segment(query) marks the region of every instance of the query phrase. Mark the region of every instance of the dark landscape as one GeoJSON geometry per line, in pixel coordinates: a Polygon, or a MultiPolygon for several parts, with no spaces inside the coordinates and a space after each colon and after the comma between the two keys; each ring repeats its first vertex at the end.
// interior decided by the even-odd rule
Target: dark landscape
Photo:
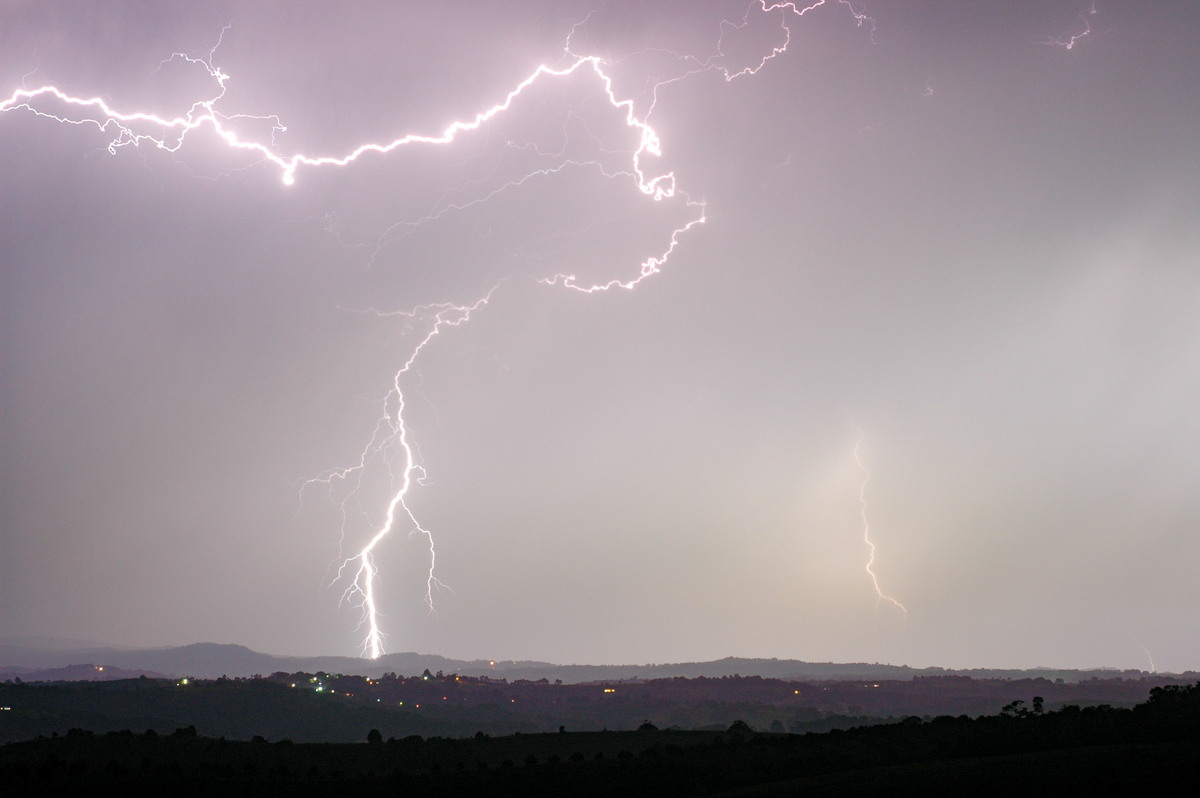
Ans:
{"type": "Polygon", "coordinates": [[[6,683],[0,686],[0,779],[3,794],[42,794],[51,789],[107,788],[127,794],[236,792],[240,794],[320,794],[333,789],[372,794],[445,795],[613,795],[790,794],[793,790],[864,791],[887,786],[892,792],[1016,794],[1056,778],[1069,777],[1075,790],[1119,786],[1181,791],[1200,774],[1200,686],[1173,679],[1090,679],[1073,685],[1042,680],[981,680],[950,676],[877,683],[805,682],[743,677],[659,680],[578,685],[482,679],[426,672],[416,677],[280,673],[258,678],[6,683]],[[993,712],[954,711],[982,705],[1011,697],[993,712]]]}
{"type": "MultiPolygon", "coordinates": [[[[462,672],[425,669],[417,675],[384,670],[390,663],[345,659],[353,673],[299,670],[244,676],[238,669],[248,663],[311,662],[272,657],[237,646],[200,645],[138,652],[106,649],[108,663],[36,668],[8,663],[0,672],[0,795],[105,787],[127,794],[234,792],[238,794],[325,794],[330,790],[409,795],[712,795],[838,794],[884,789],[895,792],[1017,794],[1056,778],[1069,778],[1074,789],[1147,788],[1182,791],[1200,772],[1200,675],[1104,671],[950,672],[871,665],[740,659],[674,665],[589,667],[530,663],[462,663],[462,672]],[[214,678],[182,674],[218,666],[235,673],[214,678]],[[588,681],[562,679],[571,674],[614,674],[588,681]],[[198,669],[173,667],[193,656],[198,669]],[[176,672],[167,677],[137,662],[176,672]]],[[[47,662],[81,653],[25,650],[26,662],[47,662]]],[[[397,654],[389,662],[412,660],[449,664],[448,659],[397,654]]]]}

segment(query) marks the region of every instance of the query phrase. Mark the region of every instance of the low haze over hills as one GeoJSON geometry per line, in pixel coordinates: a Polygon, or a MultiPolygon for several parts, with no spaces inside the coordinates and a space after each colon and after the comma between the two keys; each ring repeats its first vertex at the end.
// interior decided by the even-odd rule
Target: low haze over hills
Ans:
{"type": "Polygon", "coordinates": [[[0,644],[0,677],[39,680],[121,678],[114,674],[204,678],[239,677],[301,671],[377,676],[383,673],[418,674],[426,670],[494,678],[561,681],[571,683],[611,680],[714,677],[737,675],[799,680],[900,679],[936,675],[969,675],[976,678],[1042,678],[1075,681],[1093,677],[1143,677],[1145,671],[1102,668],[1084,670],[1051,668],[958,670],[934,667],[923,668],[877,663],[810,663],[805,661],[730,657],[706,662],[611,665],[569,665],[532,661],[461,660],[411,652],[387,654],[375,660],[351,657],[288,657],[257,652],[240,645],[203,643],[171,648],[127,649],[103,647],[61,648],[16,641],[0,644]],[[68,672],[61,670],[82,665],[89,667],[68,672]]]}

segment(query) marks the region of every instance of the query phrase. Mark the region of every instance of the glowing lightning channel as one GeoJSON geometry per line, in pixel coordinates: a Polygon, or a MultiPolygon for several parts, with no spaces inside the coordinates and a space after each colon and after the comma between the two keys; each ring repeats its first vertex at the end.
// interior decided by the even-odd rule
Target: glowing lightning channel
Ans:
{"type": "MultiPolygon", "coordinates": [[[[807,6],[758,0],[757,7],[764,15],[778,14],[784,40],[752,66],[739,70],[721,64],[726,56],[721,46],[727,31],[747,25],[756,5],[752,3],[739,23],[722,21],[715,54],[704,60],[684,55],[680,61],[691,65],[679,75],[661,80],[652,86],[652,100],[641,117],[636,113],[633,99],[619,99],[602,57],[572,53],[571,38],[586,19],[572,27],[563,54],[571,60],[564,66],[540,65],[493,106],[453,123],[436,134],[409,133],[389,141],[364,143],[342,155],[280,154],[276,137],[287,129],[276,115],[228,114],[217,108],[226,95],[229,76],[215,65],[215,56],[228,26],[205,58],[175,52],[161,63],[179,61],[204,70],[213,83],[208,97],[193,101],[183,115],[165,116],[143,111],[121,111],[101,97],[75,97],[53,85],[18,89],[0,103],[0,114],[21,110],[61,124],[93,127],[111,137],[106,149],[113,154],[124,147],[148,147],[174,153],[182,149],[193,133],[206,128],[231,150],[244,152],[278,169],[284,185],[294,185],[300,167],[346,167],[368,154],[385,155],[405,147],[449,145],[509,110],[520,95],[539,81],[564,79],[576,73],[589,74],[638,142],[629,155],[629,168],[614,172],[601,168],[604,177],[629,177],[642,195],[656,202],[680,197],[693,218],[673,230],[664,250],[644,260],[634,278],[583,284],[570,272],[540,278],[539,283],[590,293],[633,288],[662,269],[686,233],[705,222],[705,203],[677,190],[674,172],[648,174],[643,167],[644,158],[662,156],[661,139],[649,123],[660,88],[699,73],[713,71],[729,80],[755,74],[788,49],[791,39],[788,14],[800,17],[826,4],[826,0],[814,0],[807,6]],[[268,141],[245,137],[236,129],[239,119],[270,124],[268,141]]],[[[346,503],[358,490],[370,458],[381,455],[391,471],[393,489],[382,518],[364,547],[340,563],[335,580],[349,579],[342,600],[361,602],[360,628],[367,628],[362,654],[375,658],[385,652],[376,599],[376,548],[401,520],[410,524],[410,534],[426,538],[430,562],[424,600],[432,611],[434,589],[444,587],[434,574],[436,554],[432,535],[417,519],[406,500],[414,482],[421,482],[425,474],[417,459],[404,416],[406,406],[402,382],[428,344],[445,329],[460,326],[489,302],[498,283],[471,304],[429,304],[394,314],[429,324],[427,330],[393,378],[384,402],[384,412],[356,465],[326,473],[312,482],[350,485],[349,493],[342,501],[342,541],[349,513],[346,503]],[[399,473],[393,469],[389,451],[400,455],[399,473]]],[[[406,226],[412,227],[480,202],[535,175],[547,175],[567,166],[599,165],[568,161],[554,169],[537,171],[467,204],[448,206],[406,226]]],[[[864,533],[872,553],[867,568],[880,596],[904,610],[902,604],[880,592],[873,570],[874,547],[865,531],[865,498],[863,502],[864,533]]],[[[849,0],[836,0],[862,25],[875,22],[853,8],[849,0]]]]}
{"type": "MultiPolygon", "coordinates": [[[[384,651],[375,596],[375,578],[378,573],[374,560],[374,550],[395,526],[398,516],[404,516],[412,526],[412,533],[425,537],[430,555],[425,598],[426,604],[432,609],[434,588],[442,585],[436,577],[436,551],[432,534],[422,526],[406,502],[406,498],[416,475],[423,475],[424,471],[416,462],[407,427],[404,422],[405,399],[401,384],[402,377],[409,372],[425,347],[445,328],[459,326],[469,321],[471,313],[486,305],[494,292],[495,288],[470,305],[460,306],[447,303],[419,307],[413,310],[395,314],[412,318],[421,312],[432,312],[433,324],[427,333],[413,349],[407,360],[394,375],[392,388],[386,400],[395,401],[395,410],[384,417],[389,418],[393,439],[403,453],[403,465],[399,486],[393,494],[386,509],[385,518],[365,546],[353,556],[343,561],[337,575],[340,580],[349,569],[354,576],[343,594],[343,600],[349,601],[360,595],[363,609],[362,623],[367,629],[363,650],[364,655],[377,659],[384,651]]],[[[364,468],[368,452],[375,446],[374,437],[364,453],[359,465],[337,472],[326,480],[334,478],[345,479],[364,468]]]]}
{"type": "MultiPolygon", "coordinates": [[[[825,5],[828,0],[814,0],[806,6],[795,2],[778,2],[768,4],[768,0],[758,0],[759,9],[764,13],[780,12],[780,26],[784,33],[784,39],[782,43],[773,47],[770,52],[762,56],[758,64],[734,71],[724,67],[719,68],[726,81],[731,81],[738,77],[755,75],[771,61],[786,52],[791,43],[791,30],[787,23],[787,14],[801,17],[825,5]]],[[[849,0],[837,0],[838,4],[846,8],[856,21],[857,26],[869,25],[873,37],[876,28],[875,21],[864,13],[857,11],[849,0]]],[[[718,45],[718,55],[725,56],[721,45],[726,30],[735,30],[747,27],[754,4],[750,5],[740,23],[722,22],[722,38],[718,45]]]]}
{"type": "Polygon", "coordinates": [[[1145,654],[1150,666],[1150,673],[1157,673],[1157,670],[1155,662],[1151,653],[1145,646],[1139,643],[1138,646],[1145,654]]]}
{"type": "Polygon", "coordinates": [[[347,166],[366,153],[387,154],[407,145],[419,144],[442,145],[453,143],[460,134],[476,130],[496,116],[509,109],[516,98],[543,76],[564,78],[587,66],[599,78],[613,107],[625,110],[627,125],[641,132],[641,141],[632,158],[640,190],[656,199],[674,196],[674,177],[672,173],[647,179],[639,167],[642,154],[661,155],[661,145],[653,129],[634,115],[632,100],[618,100],[613,91],[611,78],[602,70],[603,60],[597,56],[581,57],[565,68],[557,69],[542,64],[507,94],[503,101],[465,121],[454,121],[438,135],[409,134],[385,143],[369,143],[361,145],[342,156],[312,156],[299,153],[284,158],[263,142],[243,140],[226,122],[233,119],[270,120],[276,124],[275,132],[287,130],[275,116],[226,115],[215,111],[215,105],[224,95],[229,77],[207,60],[176,53],[168,61],[178,58],[204,67],[220,88],[213,98],[194,102],[186,115],[169,118],[143,112],[125,113],[116,110],[100,97],[80,98],[71,96],[52,85],[31,89],[19,89],[0,104],[0,112],[22,109],[60,123],[78,125],[93,125],[103,132],[116,131],[107,151],[114,154],[120,147],[148,145],[174,153],[182,147],[188,134],[207,125],[231,148],[250,152],[279,167],[284,184],[294,184],[299,166],[347,166]],[[92,110],[96,118],[72,118],[37,109],[31,103],[42,96],[52,96],[65,105],[92,110]],[[138,124],[171,132],[172,137],[137,131],[138,124]]]}
{"type": "Polygon", "coordinates": [[[1084,27],[1080,33],[1075,34],[1071,34],[1051,40],[1045,40],[1039,43],[1062,47],[1071,51],[1077,42],[1087,36],[1092,32],[1091,25],[1088,17],[1097,14],[1097,10],[1095,0],[1092,1],[1086,13],[1082,12],[1078,14],[1079,19],[1082,20],[1084,27]]]}
{"type": "Polygon", "coordinates": [[[854,446],[853,453],[854,459],[858,467],[863,473],[863,478],[860,484],[859,495],[860,513],[863,530],[863,539],[869,550],[869,554],[865,569],[870,577],[879,601],[880,600],[889,602],[901,610],[907,619],[908,610],[904,605],[896,599],[884,593],[880,587],[877,575],[873,569],[876,552],[876,546],[871,539],[867,513],[866,491],[870,478],[870,473],[861,458],[860,451],[864,438],[861,434],[854,446]]]}

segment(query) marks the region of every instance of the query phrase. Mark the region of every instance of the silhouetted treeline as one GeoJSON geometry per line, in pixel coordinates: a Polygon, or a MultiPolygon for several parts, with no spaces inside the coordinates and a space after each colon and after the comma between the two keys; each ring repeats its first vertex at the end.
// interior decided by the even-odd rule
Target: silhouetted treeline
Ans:
{"type": "Polygon", "coordinates": [[[942,716],[819,734],[792,735],[755,732],[741,721],[720,732],[663,731],[646,722],[638,731],[534,734],[494,738],[480,732],[466,739],[387,738],[371,729],[363,737],[371,742],[339,745],[209,739],[184,726],[167,735],[126,730],[102,734],[76,729],[60,736],[0,746],[0,793],[16,795],[91,790],[130,795],[248,794],[309,795],[333,794],[431,796],[520,796],[698,795],[737,790],[739,795],[838,794],[885,791],[889,794],[1011,794],[1052,791],[1191,795],[1200,776],[1200,684],[1155,687],[1146,702],[1131,708],[1067,706],[1052,712],[1041,695],[1009,701],[998,714],[978,718],[942,716]]]}

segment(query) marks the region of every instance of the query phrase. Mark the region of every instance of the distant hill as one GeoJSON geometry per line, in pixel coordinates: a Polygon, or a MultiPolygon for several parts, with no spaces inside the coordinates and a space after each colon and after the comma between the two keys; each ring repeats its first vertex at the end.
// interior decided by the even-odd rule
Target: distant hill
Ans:
{"type": "Polygon", "coordinates": [[[37,668],[0,666],[0,680],[45,681],[112,681],[138,678],[143,676],[158,679],[167,678],[166,674],[141,668],[128,669],[111,666],[102,666],[89,664],[74,664],[57,668],[37,668]]]}
{"type": "Polygon", "coordinates": [[[1042,678],[1072,682],[1090,678],[1140,678],[1148,674],[1144,671],[1105,669],[1079,670],[1046,668],[1026,669],[972,669],[916,668],[876,663],[810,663],[796,660],[729,658],[705,662],[634,665],[563,665],[533,661],[468,661],[412,652],[388,654],[374,660],[351,657],[286,657],[257,652],[240,645],[204,643],[168,648],[126,649],[107,647],[69,648],[44,647],[24,641],[0,643],[0,679],[20,678],[26,681],[70,680],[84,678],[59,675],[59,669],[81,666],[71,673],[97,676],[111,668],[129,675],[212,678],[268,675],[276,671],[341,673],[377,677],[387,672],[414,676],[426,670],[511,680],[560,680],[566,683],[673,678],[719,677],[736,675],[799,680],[884,680],[909,679],[915,676],[965,675],[978,679],[1009,679],[1042,678]]]}
{"type": "Polygon", "coordinates": [[[419,674],[425,670],[500,676],[497,672],[510,667],[519,668],[524,672],[541,674],[545,669],[559,667],[548,663],[526,662],[490,665],[488,661],[467,662],[434,655],[411,653],[389,654],[375,660],[352,657],[288,657],[261,653],[240,645],[205,643],[166,648],[126,649],[108,647],[66,648],[31,646],[23,640],[20,644],[0,643],[0,678],[18,677],[28,681],[62,678],[51,673],[60,669],[82,665],[86,668],[97,666],[175,678],[185,676],[208,678],[266,675],[278,671],[316,671],[374,676],[387,672],[419,674]]]}

